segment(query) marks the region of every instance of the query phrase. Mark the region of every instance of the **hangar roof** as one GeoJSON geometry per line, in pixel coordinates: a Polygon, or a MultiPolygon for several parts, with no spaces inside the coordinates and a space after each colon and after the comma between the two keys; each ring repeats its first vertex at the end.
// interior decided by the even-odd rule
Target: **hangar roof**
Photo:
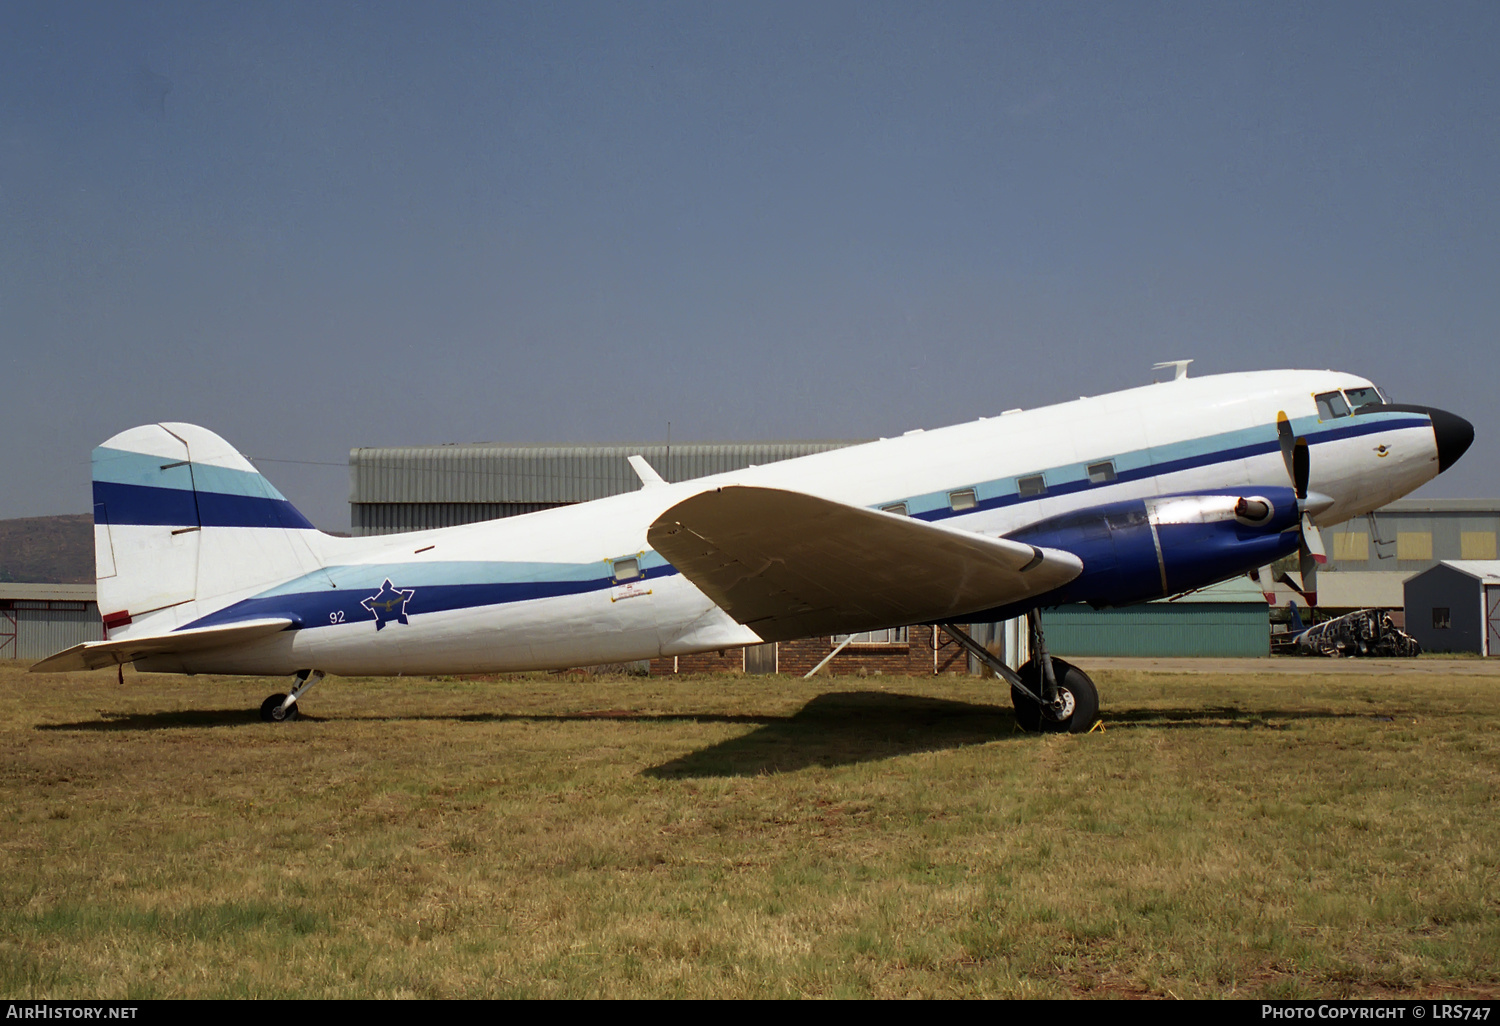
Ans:
{"type": "Polygon", "coordinates": [[[96,600],[96,585],[92,583],[83,584],[27,583],[0,582],[0,601],[76,601],[91,602],[96,600]]]}
{"type": "Polygon", "coordinates": [[[1467,575],[1480,580],[1487,584],[1500,584],[1500,560],[1443,560],[1440,565],[1447,566],[1467,575]]]}
{"type": "Polygon", "coordinates": [[[635,490],[641,483],[626,460],[639,453],[668,481],[681,481],[854,445],[859,441],[827,440],[815,441],[699,443],[665,445],[661,443],[639,444],[520,446],[490,443],[413,447],[360,447],[350,450],[351,503],[567,503],[587,501],[635,490]]]}

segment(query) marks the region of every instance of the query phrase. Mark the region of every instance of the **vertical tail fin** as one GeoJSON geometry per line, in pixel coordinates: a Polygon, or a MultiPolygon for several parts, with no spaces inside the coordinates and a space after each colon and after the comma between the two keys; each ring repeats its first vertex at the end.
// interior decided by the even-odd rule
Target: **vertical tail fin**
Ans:
{"type": "Polygon", "coordinates": [[[193,601],[212,599],[268,581],[313,571],[321,565],[308,541],[319,532],[243,457],[213,432],[188,424],[166,423],[137,427],[114,436],[93,452],[93,486],[98,604],[107,629],[122,626],[143,614],[193,601]]]}

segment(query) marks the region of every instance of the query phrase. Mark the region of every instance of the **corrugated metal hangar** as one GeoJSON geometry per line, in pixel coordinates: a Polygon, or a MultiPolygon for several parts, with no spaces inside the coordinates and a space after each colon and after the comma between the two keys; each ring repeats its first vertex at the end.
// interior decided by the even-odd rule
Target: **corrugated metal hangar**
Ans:
{"type": "Polygon", "coordinates": [[[0,583],[0,659],[38,660],[54,653],[84,642],[103,640],[104,636],[93,584],[0,583]]]}
{"type": "MultiPolygon", "coordinates": [[[[1500,502],[1492,499],[1403,499],[1386,506],[1370,518],[1360,517],[1323,532],[1330,562],[1317,575],[1320,607],[1349,609],[1370,608],[1401,608],[1404,602],[1403,585],[1406,580],[1447,560],[1492,560],[1497,558],[1497,538],[1500,534],[1500,502]]],[[[1292,595],[1278,593],[1279,605],[1292,595]]]]}
{"type": "Polygon", "coordinates": [[[514,446],[486,443],[403,448],[356,448],[349,452],[351,531],[357,537],[450,526],[516,515],[610,496],[638,489],[641,483],[627,461],[631,455],[642,454],[667,481],[682,481],[858,444],[850,441],[813,442],[543,446],[514,446]]]}

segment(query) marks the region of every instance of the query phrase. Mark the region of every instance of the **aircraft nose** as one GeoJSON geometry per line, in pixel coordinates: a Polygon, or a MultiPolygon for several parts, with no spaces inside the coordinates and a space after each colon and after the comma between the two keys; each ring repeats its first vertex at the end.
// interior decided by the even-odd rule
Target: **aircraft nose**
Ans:
{"type": "Polygon", "coordinates": [[[1471,423],[1461,417],[1441,410],[1429,408],[1428,412],[1430,417],[1435,437],[1439,461],[1439,472],[1445,471],[1466,452],[1472,443],[1474,436],[1474,429],[1471,423]]]}

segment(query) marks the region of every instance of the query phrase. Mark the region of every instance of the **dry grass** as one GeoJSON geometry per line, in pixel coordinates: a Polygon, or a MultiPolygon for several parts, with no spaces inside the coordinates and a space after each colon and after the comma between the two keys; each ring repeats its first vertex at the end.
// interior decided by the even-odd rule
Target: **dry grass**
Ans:
{"type": "Polygon", "coordinates": [[[0,997],[977,996],[1151,995],[1268,997],[1448,994],[1493,997],[1500,989],[1500,824],[1500,677],[1471,660],[1459,675],[1221,675],[1098,670],[1109,729],[1083,738],[1017,735],[995,686],[969,678],[573,680],[537,676],[499,682],[331,679],[306,697],[308,720],[262,725],[252,710],[281,682],[96,674],[43,678],[0,667],[0,997]]]}

